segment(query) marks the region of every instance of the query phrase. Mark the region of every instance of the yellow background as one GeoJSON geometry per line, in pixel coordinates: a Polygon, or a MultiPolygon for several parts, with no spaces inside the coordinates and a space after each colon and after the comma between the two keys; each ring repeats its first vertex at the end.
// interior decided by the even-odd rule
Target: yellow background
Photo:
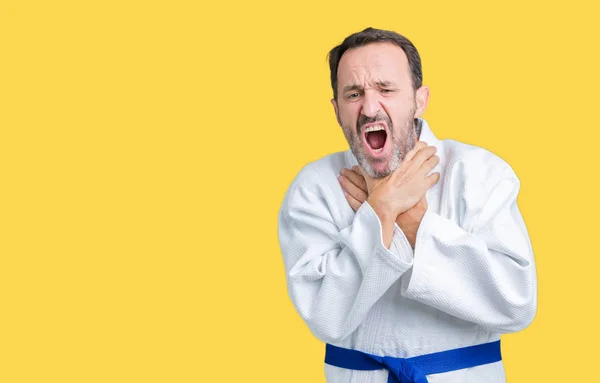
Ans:
{"type": "Polygon", "coordinates": [[[533,324],[523,332],[504,336],[502,349],[509,383],[577,381],[597,374],[598,276],[597,174],[598,138],[598,8],[591,2],[485,2],[315,1],[311,2],[81,1],[0,1],[0,382],[323,382],[323,345],[312,336],[288,300],[277,238],[277,212],[288,185],[302,166],[327,154],[348,148],[331,108],[327,51],[349,34],[370,26],[396,30],[413,40],[423,57],[424,80],[432,92],[426,118],[439,138],[452,138],[487,148],[510,162],[523,183],[519,202],[533,242],[539,277],[539,311],[533,324]]]}

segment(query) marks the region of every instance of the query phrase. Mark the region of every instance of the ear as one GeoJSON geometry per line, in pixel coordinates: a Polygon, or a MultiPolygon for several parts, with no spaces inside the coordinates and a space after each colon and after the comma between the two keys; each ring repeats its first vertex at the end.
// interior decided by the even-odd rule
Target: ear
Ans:
{"type": "Polygon", "coordinates": [[[428,103],[430,92],[428,86],[422,86],[416,91],[415,100],[416,98],[416,103],[417,109],[416,107],[414,118],[418,118],[422,116],[425,111],[428,103]]]}
{"type": "Polygon", "coordinates": [[[337,121],[340,126],[342,125],[339,116],[339,112],[337,103],[335,99],[332,99],[330,100],[334,108],[334,112],[336,116],[337,121]]]}

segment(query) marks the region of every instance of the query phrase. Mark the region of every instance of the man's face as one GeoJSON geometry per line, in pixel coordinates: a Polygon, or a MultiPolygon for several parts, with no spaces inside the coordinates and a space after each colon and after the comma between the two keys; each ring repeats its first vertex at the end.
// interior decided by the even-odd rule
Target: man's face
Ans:
{"type": "Polygon", "coordinates": [[[337,76],[338,82],[337,100],[332,100],[338,121],[342,128],[352,151],[361,166],[371,177],[378,178],[387,176],[399,166],[407,154],[414,146],[417,139],[413,120],[423,114],[428,98],[428,89],[424,87],[414,91],[407,57],[401,48],[391,43],[373,43],[365,46],[345,51],[339,63],[337,76]]]}

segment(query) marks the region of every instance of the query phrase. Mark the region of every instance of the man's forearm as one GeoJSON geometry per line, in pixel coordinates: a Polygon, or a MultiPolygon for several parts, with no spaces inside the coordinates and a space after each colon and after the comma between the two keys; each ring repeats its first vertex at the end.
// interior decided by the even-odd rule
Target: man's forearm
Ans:
{"type": "Polygon", "coordinates": [[[393,237],[396,217],[393,216],[386,212],[386,209],[371,205],[378,217],[382,227],[382,237],[384,246],[388,249],[390,248],[393,237]]]}

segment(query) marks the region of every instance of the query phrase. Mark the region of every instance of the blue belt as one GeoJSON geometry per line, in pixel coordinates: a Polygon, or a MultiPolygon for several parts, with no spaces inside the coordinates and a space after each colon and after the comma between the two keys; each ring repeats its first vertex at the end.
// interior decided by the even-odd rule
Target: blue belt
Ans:
{"type": "Polygon", "coordinates": [[[389,371],[388,383],[429,383],[425,375],[447,372],[501,361],[501,355],[500,340],[483,344],[423,355],[409,358],[384,357],[370,354],[355,350],[347,349],[327,344],[326,349],[325,363],[334,366],[347,369],[369,371],[384,369],[389,371]]]}

